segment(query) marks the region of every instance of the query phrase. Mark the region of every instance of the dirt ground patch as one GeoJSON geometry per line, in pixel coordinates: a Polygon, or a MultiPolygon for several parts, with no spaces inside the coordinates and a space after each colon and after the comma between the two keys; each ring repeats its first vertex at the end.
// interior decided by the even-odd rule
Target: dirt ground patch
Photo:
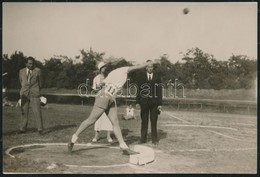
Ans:
{"type": "MultiPolygon", "coordinates": [[[[12,147],[31,144],[41,144],[32,148],[17,148],[10,153],[16,156],[15,159],[3,153],[3,173],[79,173],[90,174],[153,173],[247,173],[254,174],[257,170],[257,116],[250,115],[202,112],[180,111],[164,108],[164,112],[160,116],[158,122],[158,133],[160,141],[158,146],[151,144],[150,133],[148,136],[148,142],[143,145],[153,148],[155,152],[155,161],[151,163],[141,166],[128,164],[128,156],[122,155],[115,138],[115,143],[109,145],[110,148],[106,147],[94,148],[89,147],[75,146],[75,154],[71,155],[67,153],[65,144],[66,144],[81,122],[87,117],[91,110],[91,106],[50,104],[48,109],[42,109],[44,118],[44,126],[46,131],[44,135],[40,136],[34,127],[35,121],[32,114],[29,123],[28,132],[24,134],[18,134],[20,113],[18,109],[8,107],[4,107],[3,114],[3,150],[5,151],[12,147]],[[64,145],[50,146],[44,146],[49,143],[61,143],[64,145]],[[35,159],[28,158],[29,155],[34,155],[35,159]],[[70,163],[73,166],[65,166],[70,163]]],[[[139,111],[136,111],[137,119],[128,121],[119,119],[124,138],[131,148],[138,143],[140,136],[140,120],[139,111]]],[[[94,136],[94,131],[92,126],[80,135],[79,144],[88,144],[94,136]]],[[[106,139],[106,133],[102,131],[100,140],[97,144],[107,144],[106,139]]],[[[125,107],[119,107],[118,112],[119,116],[125,112],[125,107]]]]}

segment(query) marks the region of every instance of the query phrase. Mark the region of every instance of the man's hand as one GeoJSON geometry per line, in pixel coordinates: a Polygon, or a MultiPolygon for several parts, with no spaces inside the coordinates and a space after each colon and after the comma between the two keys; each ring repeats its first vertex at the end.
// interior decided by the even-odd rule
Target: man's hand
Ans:
{"type": "Polygon", "coordinates": [[[102,87],[106,85],[104,84],[106,83],[102,82],[98,84],[98,87],[102,87]]]}
{"type": "Polygon", "coordinates": [[[135,107],[138,109],[140,109],[140,104],[136,104],[135,107]]]}
{"type": "Polygon", "coordinates": [[[102,87],[106,84],[103,82],[100,83],[96,85],[96,90],[98,90],[102,89],[102,87]]]}

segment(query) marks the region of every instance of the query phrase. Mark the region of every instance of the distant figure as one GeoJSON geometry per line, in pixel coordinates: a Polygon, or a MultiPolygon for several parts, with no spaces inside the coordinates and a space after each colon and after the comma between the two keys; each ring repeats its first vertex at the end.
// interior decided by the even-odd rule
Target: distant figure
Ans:
{"type": "Polygon", "coordinates": [[[9,74],[6,72],[2,74],[3,80],[2,84],[3,84],[2,90],[3,98],[2,96],[3,100],[2,101],[3,107],[8,106],[13,107],[14,106],[8,99],[8,90],[6,86],[5,87],[5,82],[4,82],[6,79],[7,78],[3,76],[7,76],[9,74]]]}
{"type": "Polygon", "coordinates": [[[6,87],[5,86],[2,90],[3,98],[3,107],[8,106],[13,107],[14,106],[8,99],[8,91],[6,87]]]}
{"type": "Polygon", "coordinates": [[[21,125],[19,133],[25,133],[28,124],[29,108],[30,102],[34,113],[35,119],[36,117],[36,123],[38,132],[41,136],[43,133],[43,125],[41,109],[40,100],[40,90],[42,86],[42,82],[41,71],[39,68],[35,67],[35,59],[32,57],[27,57],[26,67],[20,70],[19,74],[19,78],[21,85],[20,93],[21,103],[21,125]]]}
{"type": "Polygon", "coordinates": [[[130,105],[126,108],[126,115],[123,116],[123,119],[128,120],[132,119],[136,119],[135,115],[134,114],[134,107],[133,109],[132,104],[128,104],[130,105]]]}

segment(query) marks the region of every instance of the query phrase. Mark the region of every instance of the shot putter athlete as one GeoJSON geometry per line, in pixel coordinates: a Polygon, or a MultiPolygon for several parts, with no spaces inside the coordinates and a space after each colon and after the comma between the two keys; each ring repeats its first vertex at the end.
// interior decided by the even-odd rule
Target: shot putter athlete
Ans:
{"type": "Polygon", "coordinates": [[[68,144],[68,149],[69,153],[72,153],[73,146],[77,141],[80,134],[86,129],[90,126],[94,124],[105,111],[112,124],[114,133],[119,143],[119,147],[124,153],[129,155],[137,153],[132,151],[125,142],[122,135],[117,114],[116,97],[117,93],[120,91],[127,80],[127,74],[138,69],[144,68],[150,64],[159,63],[159,60],[155,60],[154,62],[150,61],[143,64],[133,66],[125,67],[121,67],[111,71],[108,75],[103,81],[102,85],[103,85],[101,92],[96,96],[94,105],[90,114],[89,117],[82,122],[75,133],[73,134],[71,139],[68,144]]]}

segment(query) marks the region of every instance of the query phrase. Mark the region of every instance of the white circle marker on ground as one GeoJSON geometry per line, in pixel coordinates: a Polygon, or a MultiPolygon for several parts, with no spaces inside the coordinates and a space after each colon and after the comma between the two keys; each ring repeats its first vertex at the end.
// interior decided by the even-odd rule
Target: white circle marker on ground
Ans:
{"type": "Polygon", "coordinates": [[[171,117],[181,121],[185,123],[186,123],[190,124],[191,123],[187,121],[176,116],[175,116],[171,113],[167,111],[164,111],[165,114],[171,117]]]}
{"type": "Polygon", "coordinates": [[[227,138],[239,141],[250,142],[255,143],[253,141],[249,141],[240,139],[227,135],[225,135],[225,134],[210,130],[206,130],[208,131],[215,134],[220,135],[227,138]]]}
{"type": "MultiPolygon", "coordinates": [[[[67,143],[36,143],[34,144],[30,144],[15,146],[8,149],[5,152],[7,155],[13,158],[16,158],[16,155],[12,154],[12,151],[17,151],[21,157],[21,154],[27,155],[31,155],[35,157],[40,156],[40,159],[53,163],[53,161],[56,160],[54,163],[61,163],[68,167],[75,167],[102,168],[119,167],[128,166],[132,167],[131,163],[130,159],[137,158],[138,156],[138,163],[132,163],[136,165],[142,165],[154,161],[154,151],[150,148],[143,146],[135,145],[133,149],[141,154],[126,156],[118,156],[117,153],[122,154],[119,149],[119,147],[115,147],[109,146],[105,144],[97,144],[97,145],[89,143],[87,144],[75,144],[73,153],[69,154],[67,151],[67,143]],[[120,164],[116,164],[96,165],[100,160],[103,163],[109,163],[104,161],[107,159],[102,159],[100,158],[105,158],[105,154],[115,157],[116,155],[122,163],[120,164]],[[85,157],[90,161],[92,160],[94,165],[90,165],[78,164],[77,165],[78,161],[86,162],[85,157]],[[113,149],[117,151],[107,153],[108,149],[113,149]],[[69,164],[68,161],[73,162],[73,158],[76,164],[69,164]],[[94,151],[101,149],[98,153],[94,151]],[[148,154],[148,150],[153,155],[148,154]],[[60,156],[62,158],[56,158],[60,156]],[[106,150],[101,150],[104,148],[106,150]],[[78,159],[81,158],[82,160],[78,159]]],[[[108,156],[107,161],[111,161],[112,160],[108,156]]],[[[87,163],[93,163],[89,162],[87,163]]],[[[114,163],[114,158],[113,161],[114,163]]]]}
{"type": "Polygon", "coordinates": [[[169,150],[169,152],[210,152],[214,151],[219,152],[227,152],[242,151],[250,151],[258,149],[256,148],[251,147],[249,148],[230,148],[214,149],[205,148],[207,149],[185,149],[173,150],[169,150]]]}
{"type": "Polygon", "coordinates": [[[193,124],[195,125],[187,124],[189,125],[183,124],[165,124],[167,125],[162,124],[162,126],[169,127],[187,127],[202,128],[210,128],[221,129],[225,129],[237,131],[239,129],[229,127],[215,126],[207,126],[199,125],[193,124]]]}

